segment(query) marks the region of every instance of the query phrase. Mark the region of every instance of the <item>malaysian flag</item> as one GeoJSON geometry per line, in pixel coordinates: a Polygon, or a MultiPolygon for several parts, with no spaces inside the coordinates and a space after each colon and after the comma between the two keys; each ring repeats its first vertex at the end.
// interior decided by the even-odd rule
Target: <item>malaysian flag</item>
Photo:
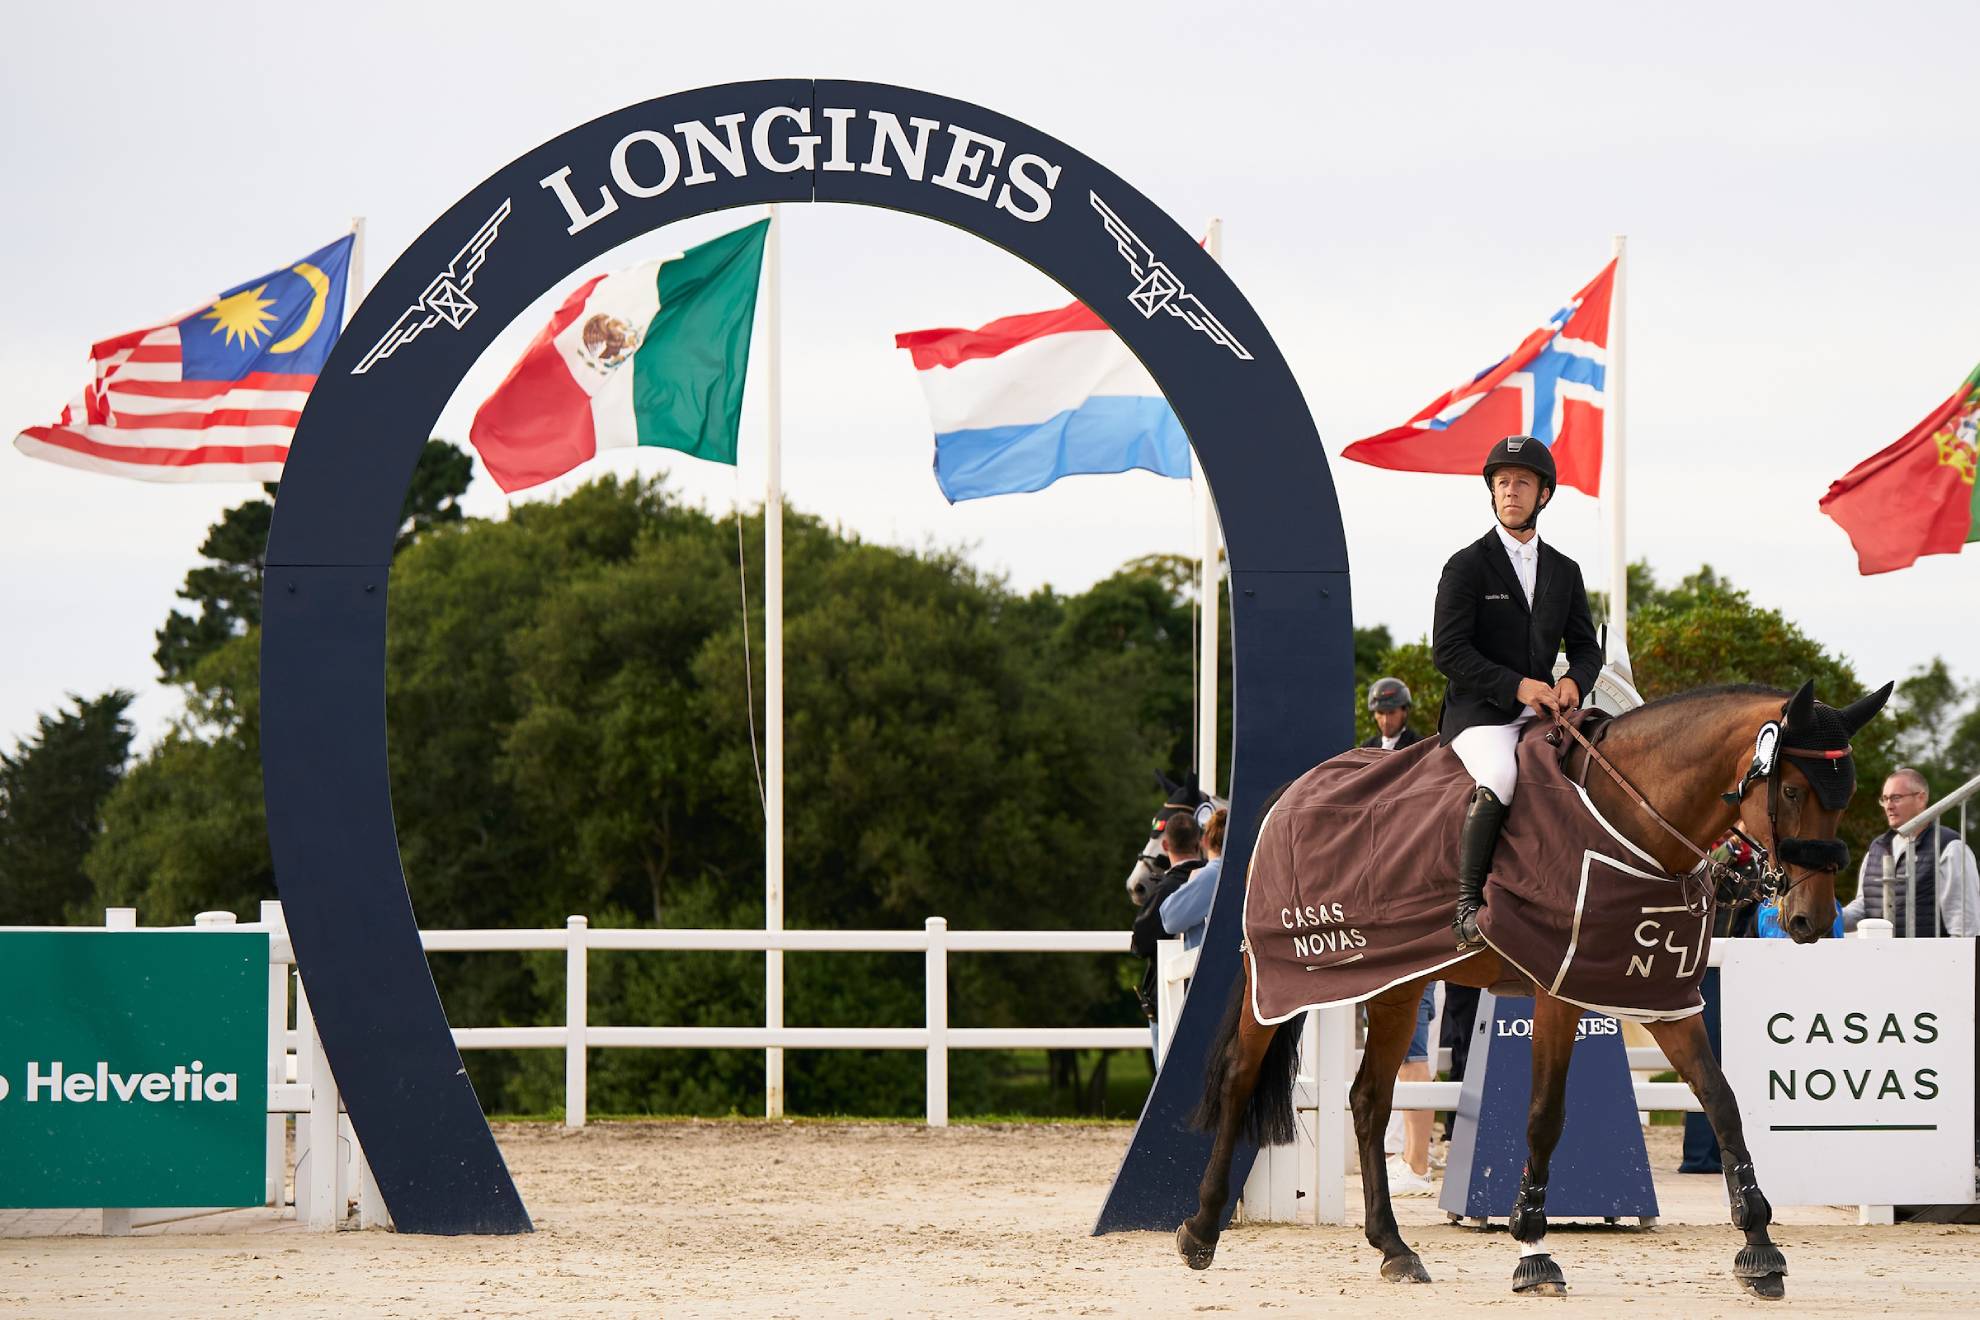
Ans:
{"type": "Polygon", "coordinates": [[[91,347],[92,378],[81,398],[65,408],[55,425],[26,428],[14,442],[23,453],[67,466],[152,481],[278,481],[301,412],[343,325],[346,284],[354,238],[346,236],[295,263],[234,287],[177,321],[130,332],[91,347]]]}
{"type": "Polygon", "coordinates": [[[1607,345],[1616,265],[1613,261],[1504,359],[1428,404],[1403,425],[1356,442],[1344,449],[1343,458],[1397,470],[1477,475],[1493,445],[1507,435],[1532,435],[1550,448],[1560,483],[1599,496],[1607,389],[1607,345]]]}

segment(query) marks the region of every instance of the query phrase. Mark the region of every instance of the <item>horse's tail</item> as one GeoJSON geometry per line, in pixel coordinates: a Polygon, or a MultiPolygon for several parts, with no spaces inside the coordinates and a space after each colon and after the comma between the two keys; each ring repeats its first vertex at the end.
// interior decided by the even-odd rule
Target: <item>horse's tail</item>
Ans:
{"type": "MultiPolygon", "coordinates": [[[[1291,1144],[1296,1138],[1296,1125],[1292,1092],[1296,1076],[1298,1047],[1305,1018],[1302,1014],[1276,1028],[1259,1028],[1273,1033],[1246,1103],[1241,1134],[1260,1145],[1291,1144]]],[[[1248,1008],[1248,973],[1239,976],[1223,1018],[1215,1034],[1206,1064],[1204,1093],[1190,1120],[1198,1129],[1215,1133],[1224,1122],[1227,1086],[1243,1055],[1239,1037],[1248,1008]]]]}

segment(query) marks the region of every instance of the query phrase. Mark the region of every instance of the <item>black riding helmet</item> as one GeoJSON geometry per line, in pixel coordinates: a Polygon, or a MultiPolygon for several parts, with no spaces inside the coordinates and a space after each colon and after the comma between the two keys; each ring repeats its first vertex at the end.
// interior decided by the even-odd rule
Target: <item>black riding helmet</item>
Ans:
{"type": "Polygon", "coordinates": [[[1520,530],[1535,526],[1541,509],[1558,487],[1556,469],[1549,448],[1533,436],[1506,436],[1494,446],[1485,462],[1482,475],[1489,492],[1496,471],[1502,467],[1519,467],[1533,472],[1540,481],[1542,498],[1520,530]]]}
{"type": "Polygon", "coordinates": [[[1367,707],[1372,712],[1410,708],[1412,704],[1411,693],[1403,681],[1393,676],[1380,678],[1370,686],[1367,698],[1367,707]]]}

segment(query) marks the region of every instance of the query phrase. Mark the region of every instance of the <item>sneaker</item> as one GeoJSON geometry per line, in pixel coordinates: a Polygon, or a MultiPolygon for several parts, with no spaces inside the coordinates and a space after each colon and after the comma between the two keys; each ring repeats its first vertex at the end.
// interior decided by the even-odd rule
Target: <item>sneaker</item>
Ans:
{"type": "Polygon", "coordinates": [[[1389,1190],[1391,1197],[1427,1196],[1436,1192],[1436,1185],[1430,1178],[1416,1174],[1401,1158],[1391,1158],[1386,1163],[1389,1190]]]}

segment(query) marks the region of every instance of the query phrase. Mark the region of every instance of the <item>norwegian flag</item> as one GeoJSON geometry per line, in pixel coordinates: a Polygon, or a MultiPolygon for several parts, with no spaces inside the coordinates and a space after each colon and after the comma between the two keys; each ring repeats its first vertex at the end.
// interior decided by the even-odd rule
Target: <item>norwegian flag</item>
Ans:
{"type": "Polygon", "coordinates": [[[1493,444],[1508,435],[1531,435],[1550,447],[1560,483],[1599,497],[1605,405],[1610,307],[1617,263],[1611,261],[1597,276],[1505,358],[1464,384],[1438,397],[1401,426],[1352,443],[1342,456],[1374,466],[1397,470],[1477,475],[1493,444]]]}

